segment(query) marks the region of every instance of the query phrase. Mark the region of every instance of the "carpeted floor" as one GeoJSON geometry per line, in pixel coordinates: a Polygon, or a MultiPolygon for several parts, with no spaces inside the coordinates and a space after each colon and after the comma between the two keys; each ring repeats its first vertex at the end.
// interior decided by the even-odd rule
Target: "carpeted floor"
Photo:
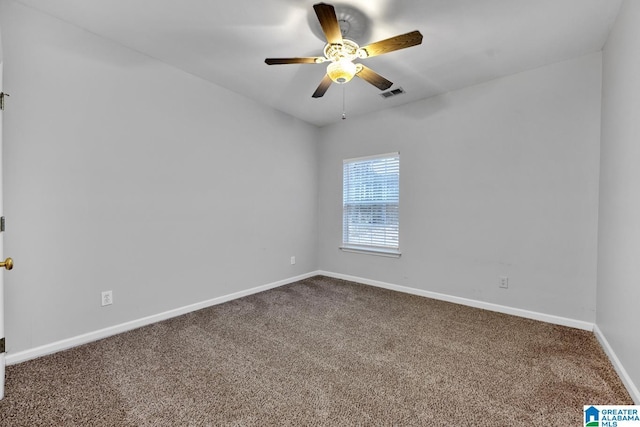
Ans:
{"type": "Polygon", "coordinates": [[[582,425],[582,409],[584,404],[634,404],[592,333],[319,276],[149,326],[60,353],[7,368],[6,397],[0,404],[0,425],[5,426],[307,426],[527,426],[538,425],[559,426],[582,425]]]}

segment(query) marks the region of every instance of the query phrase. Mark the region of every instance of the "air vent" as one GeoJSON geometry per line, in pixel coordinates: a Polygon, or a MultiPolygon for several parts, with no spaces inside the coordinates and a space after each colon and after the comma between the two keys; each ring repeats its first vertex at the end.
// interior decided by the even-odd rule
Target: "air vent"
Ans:
{"type": "Polygon", "coordinates": [[[392,97],[403,94],[406,92],[400,87],[397,88],[389,91],[387,91],[382,93],[379,95],[386,99],[392,97]]]}

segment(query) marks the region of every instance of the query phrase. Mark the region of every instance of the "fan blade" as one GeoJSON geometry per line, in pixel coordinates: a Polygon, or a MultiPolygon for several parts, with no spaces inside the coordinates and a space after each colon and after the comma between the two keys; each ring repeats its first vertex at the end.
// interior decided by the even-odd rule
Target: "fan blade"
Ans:
{"type": "Polygon", "coordinates": [[[393,83],[369,68],[361,64],[358,64],[359,69],[361,65],[361,68],[356,75],[381,90],[385,90],[392,86],[393,83]]]}
{"type": "Polygon", "coordinates": [[[361,50],[365,51],[367,55],[366,57],[371,57],[410,47],[418,45],[422,43],[423,35],[417,30],[412,32],[397,36],[370,44],[361,48],[361,50]]]}
{"type": "Polygon", "coordinates": [[[318,98],[323,96],[331,85],[333,83],[332,82],[331,78],[327,75],[325,75],[320,84],[312,96],[314,98],[318,98]]]}
{"type": "Polygon", "coordinates": [[[323,31],[329,44],[342,44],[343,41],[341,29],[333,6],[328,4],[320,3],[313,6],[323,31]]]}
{"type": "Polygon", "coordinates": [[[297,57],[295,58],[266,58],[265,63],[269,65],[290,64],[301,64],[299,63],[312,64],[321,62],[326,58],[312,57],[297,57]]]}

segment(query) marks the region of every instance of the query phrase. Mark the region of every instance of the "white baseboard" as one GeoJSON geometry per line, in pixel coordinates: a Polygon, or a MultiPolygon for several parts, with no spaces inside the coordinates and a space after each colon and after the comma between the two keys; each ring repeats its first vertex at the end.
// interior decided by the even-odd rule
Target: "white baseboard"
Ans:
{"type": "Polygon", "coordinates": [[[204,301],[120,324],[84,334],[23,351],[6,354],[6,364],[10,365],[19,363],[75,347],[148,325],[212,306],[253,294],[278,287],[314,276],[318,274],[317,272],[311,272],[302,275],[274,282],[238,292],[204,301]]]}
{"type": "Polygon", "coordinates": [[[579,329],[592,331],[594,326],[593,323],[542,313],[521,309],[475,300],[459,297],[403,286],[388,283],[359,277],[324,271],[318,271],[317,274],[326,276],[355,282],[406,293],[449,302],[516,316],[579,329]]]}
{"type": "Polygon", "coordinates": [[[16,353],[6,353],[6,365],[12,365],[85,344],[198,310],[271,289],[318,275],[336,278],[415,295],[522,317],[554,324],[592,331],[598,339],[636,404],[640,404],[640,393],[622,365],[597,325],[587,322],[536,312],[454,296],[353,276],[319,270],[294,277],[274,282],[168,311],[66,339],[16,353]]]}
{"type": "Polygon", "coordinates": [[[594,333],[606,353],[611,361],[615,369],[625,386],[634,401],[636,405],[640,405],[640,391],[633,382],[602,332],[596,324],[594,327],[594,333]]]}

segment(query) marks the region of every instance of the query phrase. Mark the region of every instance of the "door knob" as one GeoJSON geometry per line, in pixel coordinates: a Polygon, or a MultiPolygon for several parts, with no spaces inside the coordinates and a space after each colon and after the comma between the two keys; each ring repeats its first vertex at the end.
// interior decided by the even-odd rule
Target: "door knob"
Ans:
{"type": "Polygon", "coordinates": [[[6,270],[10,270],[13,268],[14,264],[12,258],[8,257],[5,261],[0,261],[0,268],[4,267],[6,270]]]}

